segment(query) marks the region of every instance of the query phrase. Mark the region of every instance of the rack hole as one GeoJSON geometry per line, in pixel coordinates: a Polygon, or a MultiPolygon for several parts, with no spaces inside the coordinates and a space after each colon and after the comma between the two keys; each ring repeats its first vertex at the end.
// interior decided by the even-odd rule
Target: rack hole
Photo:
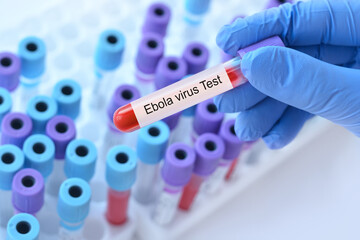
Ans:
{"type": "Polygon", "coordinates": [[[205,148],[210,151],[212,151],[216,150],[216,146],[215,142],[211,141],[207,141],[205,144],[205,148]]]}
{"type": "Polygon", "coordinates": [[[118,41],[116,36],[112,35],[111,35],[107,37],[107,41],[111,44],[116,44],[117,42],[118,41]]]}
{"type": "Polygon", "coordinates": [[[24,177],[23,177],[21,181],[23,186],[27,187],[28,188],[32,187],[33,185],[34,187],[35,181],[34,177],[30,176],[26,176],[24,177]]]}
{"type": "Polygon", "coordinates": [[[6,153],[2,155],[1,158],[2,162],[6,164],[10,164],[14,162],[15,158],[15,156],[11,153],[6,153]]]}
{"type": "Polygon", "coordinates": [[[85,146],[78,146],[75,151],[77,155],[81,157],[85,157],[88,153],[88,148],[85,146]]]}
{"type": "Polygon", "coordinates": [[[36,110],[39,112],[45,112],[48,108],[48,107],[47,103],[43,102],[38,102],[35,106],[36,110]]]}
{"type": "Polygon", "coordinates": [[[192,54],[195,56],[201,56],[202,54],[202,50],[198,48],[193,48],[192,50],[192,54]]]}
{"type": "Polygon", "coordinates": [[[216,113],[217,112],[217,108],[215,104],[211,103],[207,105],[207,108],[208,112],[212,113],[216,113]]]}
{"type": "Polygon", "coordinates": [[[21,119],[17,118],[16,118],[12,120],[10,124],[13,129],[18,130],[22,128],[24,123],[23,122],[21,119]]]}
{"type": "Polygon", "coordinates": [[[168,68],[175,71],[176,70],[177,70],[179,66],[178,67],[178,63],[174,61],[170,61],[168,64],[168,68]]]}
{"type": "Polygon", "coordinates": [[[149,40],[147,43],[148,47],[153,49],[157,48],[158,44],[155,40],[149,40]]]}
{"type": "Polygon", "coordinates": [[[154,11],[157,16],[161,16],[164,15],[164,10],[161,8],[156,8],[154,11]]]}
{"type": "Polygon", "coordinates": [[[8,67],[12,64],[12,60],[10,58],[6,57],[0,60],[0,64],[4,67],[8,67]]]}
{"type": "Polygon", "coordinates": [[[33,146],[33,151],[38,154],[40,154],[44,153],[46,148],[44,144],[39,142],[37,144],[36,142],[33,146]]]}
{"type": "Polygon", "coordinates": [[[69,193],[71,197],[76,198],[80,197],[82,194],[82,189],[78,186],[73,186],[69,188],[69,193]]]}
{"type": "Polygon", "coordinates": [[[124,92],[123,90],[121,94],[122,98],[123,98],[127,100],[129,100],[133,98],[133,94],[132,91],[128,90],[124,90],[124,92]]]}
{"type": "Polygon", "coordinates": [[[63,87],[62,87],[61,91],[64,95],[68,95],[67,96],[72,94],[73,92],[73,88],[70,86],[65,86],[63,87]]]}
{"type": "Polygon", "coordinates": [[[61,122],[61,123],[56,124],[55,128],[58,133],[65,133],[68,129],[68,128],[67,124],[61,122]]]}
{"type": "Polygon", "coordinates": [[[31,52],[33,52],[37,51],[38,48],[36,44],[34,43],[29,43],[26,45],[26,49],[31,52]]]}
{"type": "Polygon", "coordinates": [[[183,150],[179,149],[181,150],[176,150],[175,153],[175,157],[180,160],[184,160],[187,156],[187,153],[183,150]]]}
{"type": "Polygon", "coordinates": [[[116,156],[116,161],[121,164],[123,164],[127,162],[128,160],[129,159],[127,154],[123,153],[118,153],[116,156]]]}
{"type": "Polygon", "coordinates": [[[149,134],[154,137],[159,136],[160,132],[160,130],[159,129],[155,127],[151,127],[148,131],[149,134]]]}
{"type": "Polygon", "coordinates": [[[31,229],[31,225],[27,222],[26,221],[22,221],[16,224],[16,228],[17,232],[19,232],[21,234],[25,234],[29,233],[31,229]]]}

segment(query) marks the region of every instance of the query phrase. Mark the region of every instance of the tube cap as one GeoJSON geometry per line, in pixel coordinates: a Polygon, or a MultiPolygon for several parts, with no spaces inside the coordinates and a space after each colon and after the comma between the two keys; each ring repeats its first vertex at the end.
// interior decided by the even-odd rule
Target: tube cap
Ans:
{"type": "Polygon", "coordinates": [[[93,142],[85,139],[77,139],[71,141],[68,145],[66,149],[66,156],[64,170],[67,177],[70,178],[75,177],[83,179],[86,181],[90,181],[93,176],[95,172],[95,166],[97,158],[97,151],[96,147],[93,142]]]}
{"type": "Polygon", "coordinates": [[[40,76],[44,73],[45,69],[46,47],[44,41],[39,38],[32,36],[23,39],[20,43],[18,49],[18,54],[20,58],[21,62],[21,73],[24,77],[32,79],[32,78],[36,78],[40,76]]]}
{"type": "Polygon", "coordinates": [[[247,53],[251,51],[253,51],[259,48],[267,46],[280,46],[284,47],[284,43],[282,41],[279,36],[274,36],[258,42],[242,49],[238,50],[238,54],[241,58],[247,53]]]}
{"type": "Polygon", "coordinates": [[[195,153],[194,149],[187,145],[183,143],[174,143],[167,149],[164,164],[161,171],[162,177],[165,182],[170,185],[175,186],[181,187],[186,185],[189,181],[191,177],[193,171],[195,159],[195,153]]]}
{"type": "Polygon", "coordinates": [[[218,136],[212,133],[204,133],[196,140],[195,145],[196,159],[194,167],[194,173],[203,176],[207,176],[213,173],[216,169],[218,165],[220,159],[223,155],[225,150],[225,146],[223,140],[218,136]]]}
{"type": "Polygon", "coordinates": [[[185,0],[185,10],[191,13],[196,15],[200,15],[205,13],[208,11],[210,3],[210,0],[185,0]]]}
{"type": "Polygon", "coordinates": [[[147,11],[144,23],[142,30],[143,33],[146,33],[151,32],[156,33],[164,37],[166,34],[168,24],[170,20],[171,15],[171,11],[169,7],[166,4],[162,3],[155,3],[151,5],[150,6],[147,11]]]}
{"type": "Polygon", "coordinates": [[[125,47],[125,38],[122,33],[118,31],[113,29],[109,29],[101,33],[98,42],[97,47],[95,53],[95,64],[99,69],[109,71],[116,69],[121,63],[123,54],[125,47]]]}
{"type": "Polygon", "coordinates": [[[142,39],[140,42],[138,50],[136,57],[136,61],[135,59],[137,69],[146,74],[154,74],[158,63],[161,58],[163,57],[164,51],[164,44],[163,40],[161,36],[155,33],[147,33],[145,34],[144,34],[142,39]]]}
{"type": "Polygon", "coordinates": [[[0,123],[1,123],[5,115],[10,112],[10,111],[12,107],[12,99],[10,94],[7,89],[0,87],[0,123]]]}
{"type": "Polygon", "coordinates": [[[187,67],[186,63],[183,59],[176,57],[171,56],[169,57],[163,57],[159,62],[156,70],[155,77],[155,85],[156,89],[160,89],[176,82],[184,77],[187,73],[187,67]]]}
{"type": "Polygon", "coordinates": [[[239,140],[235,133],[234,126],[235,122],[234,118],[229,120],[225,121],[221,126],[219,133],[219,135],[223,140],[225,144],[225,151],[223,157],[224,160],[228,160],[231,161],[238,157],[241,151],[241,147],[243,143],[243,142],[239,140]]]}
{"type": "Polygon", "coordinates": [[[293,3],[293,1],[291,0],[268,0],[268,2],[265,8],[266,9],[274,7],[277,7],[281,5],[281,4],[288,3],[293,3]]]}
{"type": "Polygon", "coordinates": [[[209,99],[205,101],[198,104],[196,110],[195,116],[193,124],[194,131],[199,135],[208,132],[214,133],[218,133],[219,130],[224,117],[224,114],[218,111],[217,108],[213,102],[213,99],[209,99]]]}
{"type": "Polygon", "coordinates": [[[67,79],[58,82],[55,86],[53,90],[52,96],[55,100],[57,102],[58,110],[58,114],[67,116],[73,119],[77,118],[80,112],[81,94],[81,88],[79,84],[73,80],[67,79]]]}
{"type": "Polygon", "coordinates": [[[139,131],[137,143],[137,155],[139,158],[139,160],[147,164],[158,164],[164,157],[169,138],[170,134],[169,128],[163,121],[158,121],[143,128],[139,131]]]}
{"type": "Polygon", "coordinates": [[[42,207],[44,203],[44,181],[42,176],[39,172],[34,169],[27,168],[21,170],[17,172],[13,179],[12,186],[12,203],[15,209],[19,212],[23,212],[32,214],[36,214],[42,207]]]}
{"type": "Polygon", "coordinates": [[[19,82],[21,67],[20,59],[15,55],[13,53],[7,52],[1,52],[0,55],[0,87],[2,87],[10,91],[11,92],[16,89],[19,83],[19,82]]]}
{"type": "Polygon", "coordinates": [[[60,218],[61,218],[63,227],[68,229],[75,230],[81,228],[85,219],[89,213],[90,203],[92,193],[89,184],[85,180],[78,178],[69,178],[62,183],[60,187],[59,193],[59,197],[57,207],[57,211],[60,218]],[[63,222],[69,223],[74,223],[74,226],[64,225],[63,222]]]}
{"type": "Polygon", "coordinates": [[[175,128],[177,125],[179,121],[179,119],[181,116],[182,112],[178,112],[174,114],[169,116],[169,117],[164,118],[163,121],[164,122],[167,124],[170,129],[171,130],[175,129],[175,128]]]}
{"type": "Polygon", "coordinates": [[[137,99],[141,97],[141,95],[137,87],[128,84],[124,84],[119,86],[115,89],[110,102],[107,108],[107,112],[109,121],[112,122],[114,113],[118,108],[124,106],[137,99]]]}
{"type": "Polygon", "coordinates": [[[55,150],[55,146],[52,140],[48,136],[40,134],[36,134],[27,138],[24,143],[23,150],[25,157],[25,168],[31,168],[35,169],[42,174],[43,178],[47,178],[51,173],[53,169],[53,165],[55,150]]]}
{"type": "Polygon", "coordinates": [[[1,144],[13,144],[19,147],[20,148],[22,148],[24,142],[27,137],[31,135],[32,131],[32,122],[30,118],[25,114],[16,112],[12,112],[5,115],[5,116],[2,122],[1,129],[2,129],[1,140],[1,144]]]}
{"type": "Polygon", "coordinates": [[[20,213],[15,215],[8,221],[7,226],[7,240],[36,240],[39,238],[40,230],[40,225],[38,221],[35,217],[30,214],[24,213],[20,213]]]}
{"type": "Polygon", "coordinates": [[[209,51],[205,45],[201,43],[197,42],[194,42],[187,45],[183,53],[182,57],[185,61],[187,64],[187,74],[195,74],[199,72],[204,70],[208,61],[209,57],[209,51]]]}
{"type": "Polygon", "coordinates": [[[7,144],[5,145],[0,146],[0,189],[3,190],[11,190],[12,182],[13,178],[17,171],[18,171],[23,167],[24,163],[24,157],[23,153],[20,148],[14,145],[7,144]]]}
{"type": "Polygon", "coordinates": [[[54,99],[47,96],[43,96],[39,95],[30,99],[27,106],[27,111],[26,109],[27,115],[31,118],[33,125],[33,133],[45,133],[45,130],[47,122],[53,117],[57,114],[57,104],[54,99]]]}
{"type": "Polygon", "coordinates": [[[53,117],[51,120],[50,119],[46,126],[46,135],[51,138],[55,145],[55,158],[58,159],[64,159],[65,155],[66,148],[70,141],[74,139],[76,136],[76,129],[73,120],[66,116],[61,115],[53,117]]]}
{"type": "Polygon", "coordinates": [[[135,182],[136,176],[136,169],[137,157],[135,151],[128,147],[124,145],[119,145],[110,149],[107,155],[106,166],[106,181],[110,188],[117,191],[125,191],[130,189],[135,182]]]}

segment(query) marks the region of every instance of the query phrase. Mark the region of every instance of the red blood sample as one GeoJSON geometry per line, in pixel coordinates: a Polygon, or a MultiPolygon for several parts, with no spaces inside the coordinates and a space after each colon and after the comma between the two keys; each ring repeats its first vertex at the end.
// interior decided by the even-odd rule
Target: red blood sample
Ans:
{"type": "Polygon", "coordinates": [[[188,184],[184,187],[181,198],[179,204],[179,208],[183,210],[189,210],[195,198],[204,179],[203,177],[195,174],[193,174],[188,184]]]}
{"type": "Polygon", "coordinates": [[[121,192],[120,191],[116,191],[110,188],[108,190],[108,195],[106,217],[109,223],[113,224],[114,225],[119,225],[123,224],[127,221],[127,217],[128,201],[130,194],[130,190],[121,192]]]}
{"type": "Polygon", "coordinates": [[[225,177],[225,181],[226,180],[228,181],[232,175],[234,170],[235,170],[236,167],[238,162],[239,162],[239,158],[235,159],[234,159],[231,164],[227,173],[225,177]]]}

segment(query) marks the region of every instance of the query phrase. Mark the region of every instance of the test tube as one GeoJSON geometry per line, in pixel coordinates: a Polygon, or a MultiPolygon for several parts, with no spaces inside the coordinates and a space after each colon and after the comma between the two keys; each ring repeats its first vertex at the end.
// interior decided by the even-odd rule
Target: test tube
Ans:
{"type": "Polygon", "coordinates": [[[95,171],[95,167],[97,158],[97,151],[96,147],[94,143],[88,140],[84,139],[75,139],[70,142],[67,146],[66,151],[65,163],[64,167],[65,175],[69,178],[80,178],[88,182],[89,182],[94,175],[95,171]]]}
{"type": "Polygon", "coordinates": [[[6,239],[9,240],[37,240],[39,239],[40,229],[40,225],[38,221],[35,217],[30,214],[24,213],[20,213],[15,215],[8,221],[7,228],[7,234],[6,239]]]}
{"type": "Polygon", "coordinates": [[[197,24],[201,23],[205,15],[209,10],[211,1],[209,0],[185,0],[185,13],[184,18],[186,21],[187,22],[191,24],[197,24]]]}
{"type": "Polygon", "coordinates": [[[160,193],[159,182],[160,184],[159,170],[160,162],[164,157],[169,138],[170,132],[169,128],[163,121],[159,121],[145,127],[139,131],[138,138],[137,147],[136,147],[139,160],[137,170],[137,180],[135,184],[134,191],[134,197],[139,203],[146,204],[150,203],[154,201],[157,194],[160,193]]]}
{"type": "Polygon", "coordinates": [[[75,81],[70,79],[66,79],[58,82],[54,87],[52,94],[52,96],[55,100],[57,104],[57,114],[67,116],[74,120],[77,118],[80,112],[81,96],[81,88],[79,84],[75,81]]]}
{"type": "Polygon", "coordinates": [[[45,180],[46,180],[53,170],[54,165],[54,161],[55,147],[54,143],[48,136],[40,134],[36,134],[27,138],[24,143],[23,148],[23,152],[25,156],[25,168],[31,168],[36,170],[40,172],[45,180]]]}
{"type": "Polygon", "coordinates": [[[6,114],[4,118],[1,125],[1,144],[13,144],[21,148],[23,147],[23,144],[26,138],[31,135],[32,131],[32,127],[33,127],[31,119],[25,114],[17,112],[13,112],[6,114]]]}
{"type": "Polygon", "coordinates": [[[57,212],[60,218],[60,228],[59,235],[60,239],[83,240],[82,232],[82,228],[84,224],[84,221],[88,215],[90,207],[90,202],[92,193],[91,189],[89,185],[85,180],[78,178],[69,178],[62,183],[59,192],[59,196],[57,206],[57,212]]]}
{"type": "Polygon", "coordinates": [[[158,198],[155,207],[152,217],[155,222],[160,225],[165,225],[170,223],[174,218],[183,187],[189,182],[192,174],[195,160],[195,153],[194,149],[187,145],[182,143],[175,143],[170,145],[166,152],[164,164],[161,171],[161,175],[163,180],[165,184],[162,192],[158,198]]]}
{"type": "MultiPolygon", "coordinates": [[[[11,200],[11,191],[12,182],[13,178],[18,171],[23,167],[24,163],[24,156],[22,151],[17,146],[8,144],[0,146],[0,196],[1,194],[0,201],[0,214],[1,216],[0,221],[5,219],[9,219],[13,214],[11,200]]],[[[0,222],[1,227],[6,224],[0,222]]]]}
{"type": "Polygon", "coordinates": [[[213,103],[213,99],[209,99],[205,101],[197,105],[197,106],[193,123],[193,126],[192,139],[194,143],[198,137],[199,136],[204,133],[208,132],[213,133],[218,133],[222,122],[224,118],[224,113],[219,112],[215,104],[213,103]]]}
{"type": "Polygon", "coordinates": [[[67,146],[76,136],[76,129],[74,123],[72,119],[66,116],[58,115],[49,120],[46,126],[46,135],[53,141],[55,146],[55,150],[54,169],[52,173],[49,177],[47,183],[46,190],[49,194],[53,196],[57,196],[61,184],[66,178],[64,171],[64,162],[65,154],[67,146]]]}
{"type": "Polygon", "coordinates": [[[10,94],[8,90],[4,88],[0,87],[0,126],[5,115],[9,113],[12,107],[12,99],[10,94]]]}
{"type": "Polygon", "coordinates": [[[202,184],[216,169],[218,165],[220,158],[224,155],[225,148],[223,140],[218,136],[212,133],[205,133],[200,136],[197,140],[195,144],[196,159],[195,161],[193,173],[189,183],[184,187],[181,198],[179,204],[179,208],[186,211],[190,209],[202,184]]]}
{"type": "Polygon", "coordinates": [[[156,33],[162,36],[163,37],[166,35],[167,29],[171,16],[171,11],[169,7],[166,4],[162,3],[152,3],[154,4],[150,5],[147,11],[144,23],[142,28],[142,32],[143,34],[148,33],[156,33]]]}
{"type": "Polygon", "coordinates": [[[58,110],[56,101],[52,98],[51,98],[47,96],[39,95],[30,99],[28,103],[26,111],[27,115],[31,118],[33,126],[33,134],[38,133],[44,134],[45,132],[46,125],[49,120],[56,115],[58,110]]]}
{"type": "Polygon", "coordinates": [[[16,214],[22,212],[31,214],[35,216],[37,212],[41,209],[44,203],[44,180],[41,174],[35,169],[26,168],[17,172],[14,177],[12,183],[12,203],[16,214]]]}
{"type": "Polygon", "coordinates": [[[137,157],[135,151],[128,147],[124,145],[119,145],[112,148],[109,152],[107,156],[106,165],[106,181],[109,187],[108,189],[107,200],[106,218],[108,222],[114,225],[119,225],[124,224],[127,220],[127,216],[128,202],[130,194],[131,188],[135,182],[136,176],[136,164],[137,157]]]}
{"type": "Polygon", "coordinates": [[[214,173],[205,181],[202,187],[203,191],[209,194],[213,194],[217,192],[225,181],[225,177],[230,167],[232,162],[239,156],[243,142],[239,140],[235,133],[234,128],[234,124],[235,120],[232,119],[224,122],[221,126],[219,134],[223,141],[225,146],[225,150],[222,159],[220,159],[218,166],[214,173]]]}
{"type": "Polygon", "coordinates": [[[11,92],[12,92],[18,87],[20,79],[21,63],[20,59],[15,55],[13,53],[7,52],[1,52],[0,55],[0,87],[2,87],[6,89],[11,92]]]}

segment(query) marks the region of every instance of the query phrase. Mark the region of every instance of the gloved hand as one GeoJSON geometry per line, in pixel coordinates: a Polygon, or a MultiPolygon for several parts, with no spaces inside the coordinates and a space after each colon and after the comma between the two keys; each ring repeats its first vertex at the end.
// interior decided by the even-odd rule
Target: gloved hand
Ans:
{"type": "Polygon", "coordinates": [[[246,54],[243,58],[241,68],[249,82],[215,98],[215,103],[220,111],[227,112],[240,112],[236,120],[235,129],[237,136],[243,141],[252,141],[262,137],[266,144],[271,148],[281,148],[290,142],[297,134],[307,120],[315,114],[330,120],[348,129],[356,135],[360,137],[360,70],[356,69],[356,65],[359,61],[360,31],[360,1],[356,0],[316,0],[318,1],[300,2],[294,5],[285,4],[277,8],[270,9],[243,19],[237,19],[233,24],[224,26],[220,31],[217,37],[217,43],[225,52],[234,56],[237,50],[274,35],[279,35],[288,48],[278,47],[265,47],[246,54]]]}

